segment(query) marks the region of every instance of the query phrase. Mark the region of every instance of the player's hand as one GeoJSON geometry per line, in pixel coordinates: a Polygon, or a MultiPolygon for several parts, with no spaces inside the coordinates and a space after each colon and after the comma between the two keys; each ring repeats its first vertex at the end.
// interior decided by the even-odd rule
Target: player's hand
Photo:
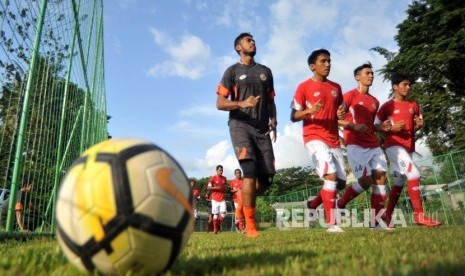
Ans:
{"type": "Polygon", "coordinates": [[[323,110],[323,105],[321,103],[321,99],[318,99],[318,101],[314,103],[314,104],[311,109],[311,114],[313,114],[318,113],[322,108],[323,110]]]}
{"type": "Polygon", "coordinates": [[[399,132],[405,129],[405,123],[403,120],[399,122],[394,124],[393,126],[392,124],[391,131],[395,132],[399,132]]]}
{"type": "Polygon", "coordinates": [[[337,116],[339,120],[344,120],[346,116],[346,113],[344,108],[343,105],[340,105],[338,108],[337,112],[337,116]]]}
{"type": "Polygon", "coordinates": [[[414,117],[415,126],[415,130],[417,130],[423,127],[424,125],[424,120],[421,118],[417,116],[414,117]]]}
{"type": "Polygon", "coordinates": [[[276,130],[277,122],[275,118],[274,118],[272,119],[271,119],[268,125],[269,125],[269,130],[264,134],[266,135],[270,135],[273,142],[276,142],[277,138],[277,134],[276,130]]]}
{"type": "Polygon", "coordinates": [[[388,120],[384,121],[380,126],[380,129],[385,132],[391,131],[392,125],[390,120],[388,120]]]}
{"type": "Polygon", "coordinates": [[[254,97],[255,96],[250,96],[250,97],[243,101],[242,101],[240,106],[241,108],[256,107],[260,99],[260,96],[254,97]]]}

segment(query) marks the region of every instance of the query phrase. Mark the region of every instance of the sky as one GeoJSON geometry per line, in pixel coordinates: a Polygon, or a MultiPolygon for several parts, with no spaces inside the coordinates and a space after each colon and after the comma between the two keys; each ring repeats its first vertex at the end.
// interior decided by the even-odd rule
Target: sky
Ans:
{"type": "MultiPolygon", "coordinates": [[[[290,121],[290,104],[298,84],[312,76],[306,61],[308,56],[314,49],[325,48],[331,52],[332,66],[329,79],[340,84],[344,92],[356,87],[352,69],[369,60],[376,71],[386,64],[385,58],[370,49],[378,45],[396,53],[398,47],[394,38],[398,31],[396,26],[404,20],[410,0],[385,1],[339,0],[173,0],[169,1],[137,0],[104,0],[105,79],[107,98],[107,113],[112,117],[108,126],[110,135],[115,138],[138,138],[150,141],[164,149],[180,163],[188,177],[199,178],[215,175],[215,166],[221,163],[224,167],[224,175],[229,179],[233,178],[233,170],[239,166],[232,149],[227,124],[228,112],[216,110],[217,87],[226,68],[240,60],[233,46],[234,37],[243,32],[249,32],[255,37],[257,49],[256,61],[269,67],[273,73],[276,96],[275,100],[278,114],[277,141],[273,144],[277,169],[299,166],[310,166],[310,161],[303,144],[301,122],[294,123],[290,121]]],[[[371,92],[382,103],[387,100],[391,86],[377,73],[371,92]]],[[[417,146],[417,151],[424,156],[431,153],[420,142],[417,146]]]]}

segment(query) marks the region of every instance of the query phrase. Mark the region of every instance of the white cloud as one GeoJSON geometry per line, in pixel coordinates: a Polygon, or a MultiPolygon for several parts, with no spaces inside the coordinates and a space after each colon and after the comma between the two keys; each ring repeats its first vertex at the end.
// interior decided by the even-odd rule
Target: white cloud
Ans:
{"type": "Polygon", "coordinates": [[[217,2],[221,4],[219,6],[219,11],[216,16],[213,16],[215,24],[221,27],[234,27],[238,29],[238,33],[243,32],[247,32],[263,30],[265,24],[262,18],[259,13],[256,13],[257,9],[263,9],[264,5],[257,0],[230,0],[230,1],[217,2]]]}
{"type": "Polygon", "coordinates": [[[207,70],[207,66],[210,62],[211,58],[210,47],[198,37],[193,35],[185,35],[181,37],[180,41],[176,42],[165,34],[154,28],[150,28],[150,32],[152,35],[155,43],[161,47],[169,57],[170,59],[157,64],[153,66],[147,71],[147,75],[155,77],[162,76],[173,76],[186,77],[192,79],[198,79],[204,76],[207,70]]]}
{"type": "Polygon", "coordinates": [[[281,169],[291,167],[295,167],[300,166],[305,167],[310,165],[310,160],[307,153],[303,143],[302,130],[302,125],[299,121],[299,123],[294,123],[286,124],[284,127],[283,133],[278,133],[278,137],[276,142],[274,145],[274,150],[276,162],[276,169],[281,169]]]}
{"type": "Polygon", "coordinates": [[[234,175],[234,170],[239,167],[239,165],[235,155],[231,154],[231,146],[228,140],[223,140],[214,145],[206,151],[205,156],[201,159],[196,159],[196,166],[207,175],[214,175],[215,171],[217,165],[222,165],[224,169],[224,176],[228,179],[232,179],[234,175]]]}

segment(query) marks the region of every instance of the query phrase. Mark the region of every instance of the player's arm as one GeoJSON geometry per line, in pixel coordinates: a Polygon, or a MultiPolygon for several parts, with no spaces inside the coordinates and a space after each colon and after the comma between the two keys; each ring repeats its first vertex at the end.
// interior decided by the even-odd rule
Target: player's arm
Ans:
{"type": "Polygon", "coordinates": [[[387,120],[386,120],[381,123],[382,122],[376,122],[375,120],[375,130],[379,132],[400,132],[404,130],[405,128],[405,123],[403,120],[395,123],[396,124],[392,124],[391,121],[387,120]]]}
{"type": "Polygon", "coordinates": [[[217,100],[216,105],[218,110],[229,111],[233,110],[237,110],[243,108],[255,107],[258,103],[260,99],[260,96],[254,97],[255,96],[250,96],[250,97],[243,101],[233,101],[224,96],[219,94],[217,97],[217,100]]]}
{"type": "Polygon", "coordinates": [[[340,126],[346,129],[350,129],[360,133],[365,133],[369,131],[369,128],[364,124],[358,124],[351,122],[350,122],[343,120],[338,120],[338,126],[340,126]]]}
{"type": "Polygon", "coordinates": [[[222,186],[213,186],[213,185],[210,181],[207,186],[208,191],[209,190],[216,191],[220,191],[224,190],[224,187],[222,186]]]}
{"type": "Polygon", "coordinates": [[[321,99],[317,99],[319,100],[310,108],[307,108],[303,110],[297,110],[293,108],[292,107],[291,116],[291,121],[294,122],[300,121],[307,117],[319,112],[323,107],[324,106],[320,103],[321,99]]]}

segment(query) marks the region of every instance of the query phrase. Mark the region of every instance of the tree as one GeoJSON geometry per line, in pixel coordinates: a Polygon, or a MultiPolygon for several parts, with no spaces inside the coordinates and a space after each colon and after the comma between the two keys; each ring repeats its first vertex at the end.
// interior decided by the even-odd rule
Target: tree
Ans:
{"type": "Polygon", "coordinates": [[[465,88],[465,2],[461,0],[415,0],[409,6],[407,19],[397,26],[398,32],[395,38],[399,46],[399,53],[393,53],[381,47],[371,48],[385,57],[389,62],[380,70],[385,80],[389,80],[392,72],[397,71],[410,75],[417,82],[412,87],[410,98],[420,104],[425,122],[425,126],[418,134],[417,138],[426,137],[426,143],[433,155],[439,155],[447,152],[465,149],[465,88]]]}
{"type": "Polygon", "coordinates": [[[322,185],[322,180],[316,174],[312,168],[308,167],[302,167],[294,167],[281,169],[277,171],[272,185],[265,195],[268,196],[276,196],[286,194],[294,191],[298,191],[305,190],[306,188],[318,186],[322,185]]]}

